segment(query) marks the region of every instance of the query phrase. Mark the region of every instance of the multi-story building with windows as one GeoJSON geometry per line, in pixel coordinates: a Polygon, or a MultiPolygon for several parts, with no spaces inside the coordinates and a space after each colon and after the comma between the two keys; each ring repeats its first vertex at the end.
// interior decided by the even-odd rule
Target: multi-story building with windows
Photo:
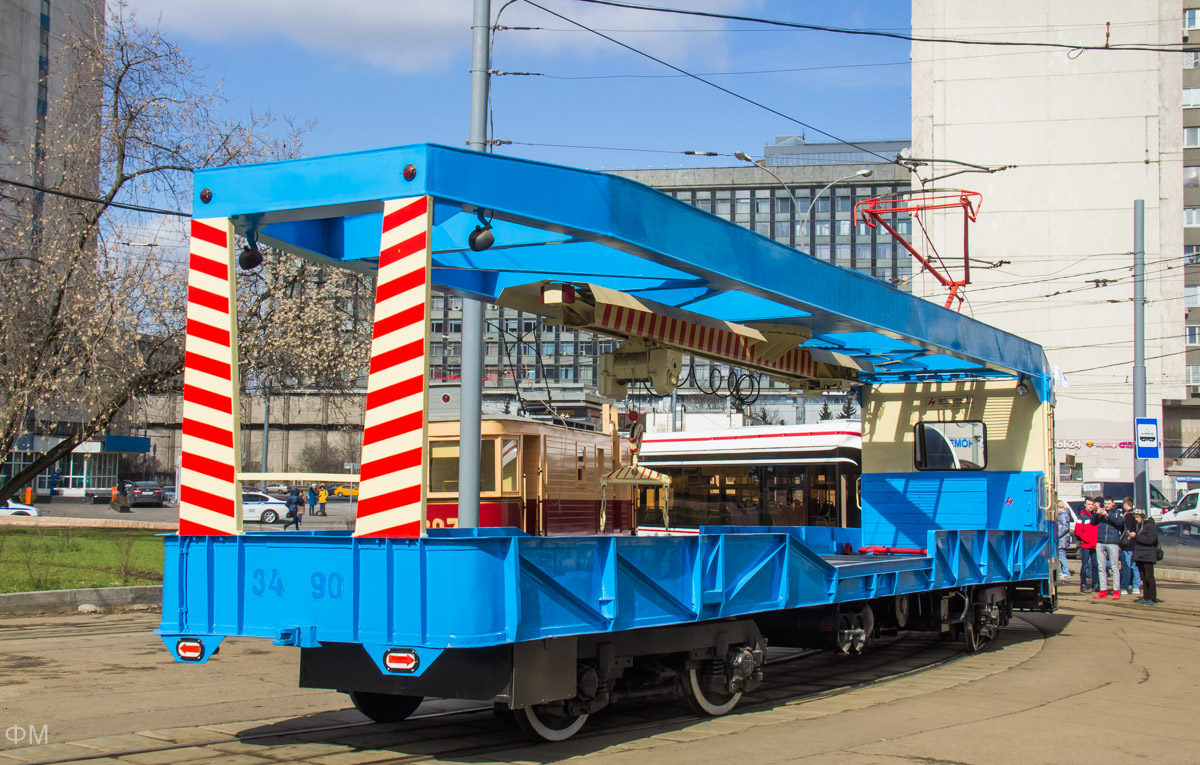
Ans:
{"type": "MultiPolygon", "coordinates": [[[[915,41],[912,51],[913,155],[940,160],[924,169],[933,174],[954,170],[949,160],[1010,167],[998,173],[960,175],[944,182],[982,192],[982,210],[971,232],[971,256],[1002,265],[973,272],[965,309],[984,321],[1041,343],[1070,386],[1059,385],[1055,413],[1060,495],[1078,497],[1087,482],[1133,480],[1133,296],[1134,202],[1145,204],[1145,346],[1148,413],[1167,416],[1166,403],[1200,390],[1200,349],[1187,350],[1192,314],[1200,308],[1200,266],[1188,265],[1200,243],[1200,105],[1196,55],[1179,52],[1181,42],[1197,32],[1197,12],[1182,12],[1181,3],[1161,0],[1093,0],[1089,2],[964,4],[939,0],[913,0],[911,29],[917,37],[1018,43],[1004,47],[915,41]],[[1139,46],[1141,50],[1072,50],[1072,44],[1139,46]]],[[[943,253],[961,251],[962,213],[934,212],[923,218],[933,244],[943,253]]],[[[914,294],[944,300],[942,287],[923,276],[914,282],[914,294]]],[[[1164,480],[1164,462],[1151,461],[1151,480],[1164,480]]]]}

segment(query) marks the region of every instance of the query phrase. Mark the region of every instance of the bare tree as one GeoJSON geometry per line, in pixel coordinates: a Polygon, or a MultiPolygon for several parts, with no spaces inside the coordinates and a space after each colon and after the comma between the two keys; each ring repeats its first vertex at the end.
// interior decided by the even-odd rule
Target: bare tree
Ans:
{"type": "MultiPolygon", "coordinates": [[[[41,148],[30,147],[27,163],[49,192],[9,193],[0,210],[0,360],[0,456],[8,453],[22,433],[53,433],[67,436],[0,486],[0,502],[87,439],[106,430],[130,400],[163,389],[180,373],[186,288],[186,261],[167,247],[130,247],[136,232],[162,230],[190,206],[192,169],[295,156],[300,127],[277,123],[271,115],[253,114],[239,121],[222,117],[225,100],[203,82],[184,53],[154,30],[141,27],[125,5],[110,5],[106,19],[79,19],[64,41],[61,55],[74,61],[63,81],[60,114],[50,122],[41,148]]],[[[284,294],[304,283],[315,266],[295,265],[283,280],[264,281],[247,295],[247,310],[269,318],[272,293],[284,294]]]]}

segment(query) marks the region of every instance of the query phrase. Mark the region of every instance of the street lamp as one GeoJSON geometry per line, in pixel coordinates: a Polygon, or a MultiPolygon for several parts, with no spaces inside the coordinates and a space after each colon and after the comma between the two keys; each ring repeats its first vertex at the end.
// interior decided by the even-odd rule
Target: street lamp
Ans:
{"type": "Polygon", "coordinates": [[[834,180],[821,189],[813,198],[806,213],[805,220],[805,231],[807,232],[810,226],[811,214],[813,208],[816,202],[822,194],[833,186],[844,181],[851,180],[855,178],[867,178],[873,175],[873,170],[869,168],[863,168],[850,175],[834,180]]]}
{"type": "Polygon", "coordinates": [[[791,198],[797,210],[799,206],[799,203],[793,192],[781,178],[773,172],[767,168],[765,160],[755,160],[742,151],[739,150],[734,152],[734,157],[738,160],[752,164],[763,170],[773,177],[787,192],[791,198]]]}

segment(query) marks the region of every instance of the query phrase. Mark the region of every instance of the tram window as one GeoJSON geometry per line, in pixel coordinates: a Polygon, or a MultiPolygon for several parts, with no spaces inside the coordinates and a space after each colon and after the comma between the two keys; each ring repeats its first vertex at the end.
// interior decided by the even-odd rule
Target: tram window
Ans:
{"type": "Polygon", "coordinates": [[[514,438],[503,438],[501,442],[501,490],[505,492],[513,492],[518,491],[518,440],[514,438]]]}
{"type": "Polygon", "coordinates": [[[986,425],[979,421],[959,422],[920,422],[915,426],[914,455],[915,468],[919,470],[983,470],[986,466],[986,425]]]}
{"type": "MultiPolygon", "coordinates": [[[[458,440],[430,442],[430,451],[429,491],[437,493],[453,493],[458,491],[459,445],[458,440]]],[[[496,439],[486,439],[481,442],[480,492],[496,492],[496,439]]]]}

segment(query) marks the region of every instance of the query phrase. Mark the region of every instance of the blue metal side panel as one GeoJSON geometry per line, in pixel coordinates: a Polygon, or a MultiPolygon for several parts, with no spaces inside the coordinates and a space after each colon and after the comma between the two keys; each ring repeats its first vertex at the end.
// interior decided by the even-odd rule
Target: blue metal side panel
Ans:
{"type": "Polygon", "coordinates": [[[1044,529],[1038,505],[1039,472],[976,472],[946,471],[940,472],[873,474],[862,476],[862,538],[865,545],[926,548],[926,532],[937,529],[994,529],[1039,531],[1044,529]]]}
{"type": "Polygon", "coordinates": [[[613,632],[950,587],[1048,577],[1051,549],[1046,531],[927,531],[928,556],[855,556],[836,554],[858,539],[856,530],[763,527],[706,529],[696,537],[611,537],[539,538],[482,530],[407,540],[357,539],[341,532],[264,533],[227,537],[167,537],[161,634],[170,648],[178,637],[257,636],[285,645],[314,646],[326,641],[431,649],[493,645],[567,635],[613,632]]]}

